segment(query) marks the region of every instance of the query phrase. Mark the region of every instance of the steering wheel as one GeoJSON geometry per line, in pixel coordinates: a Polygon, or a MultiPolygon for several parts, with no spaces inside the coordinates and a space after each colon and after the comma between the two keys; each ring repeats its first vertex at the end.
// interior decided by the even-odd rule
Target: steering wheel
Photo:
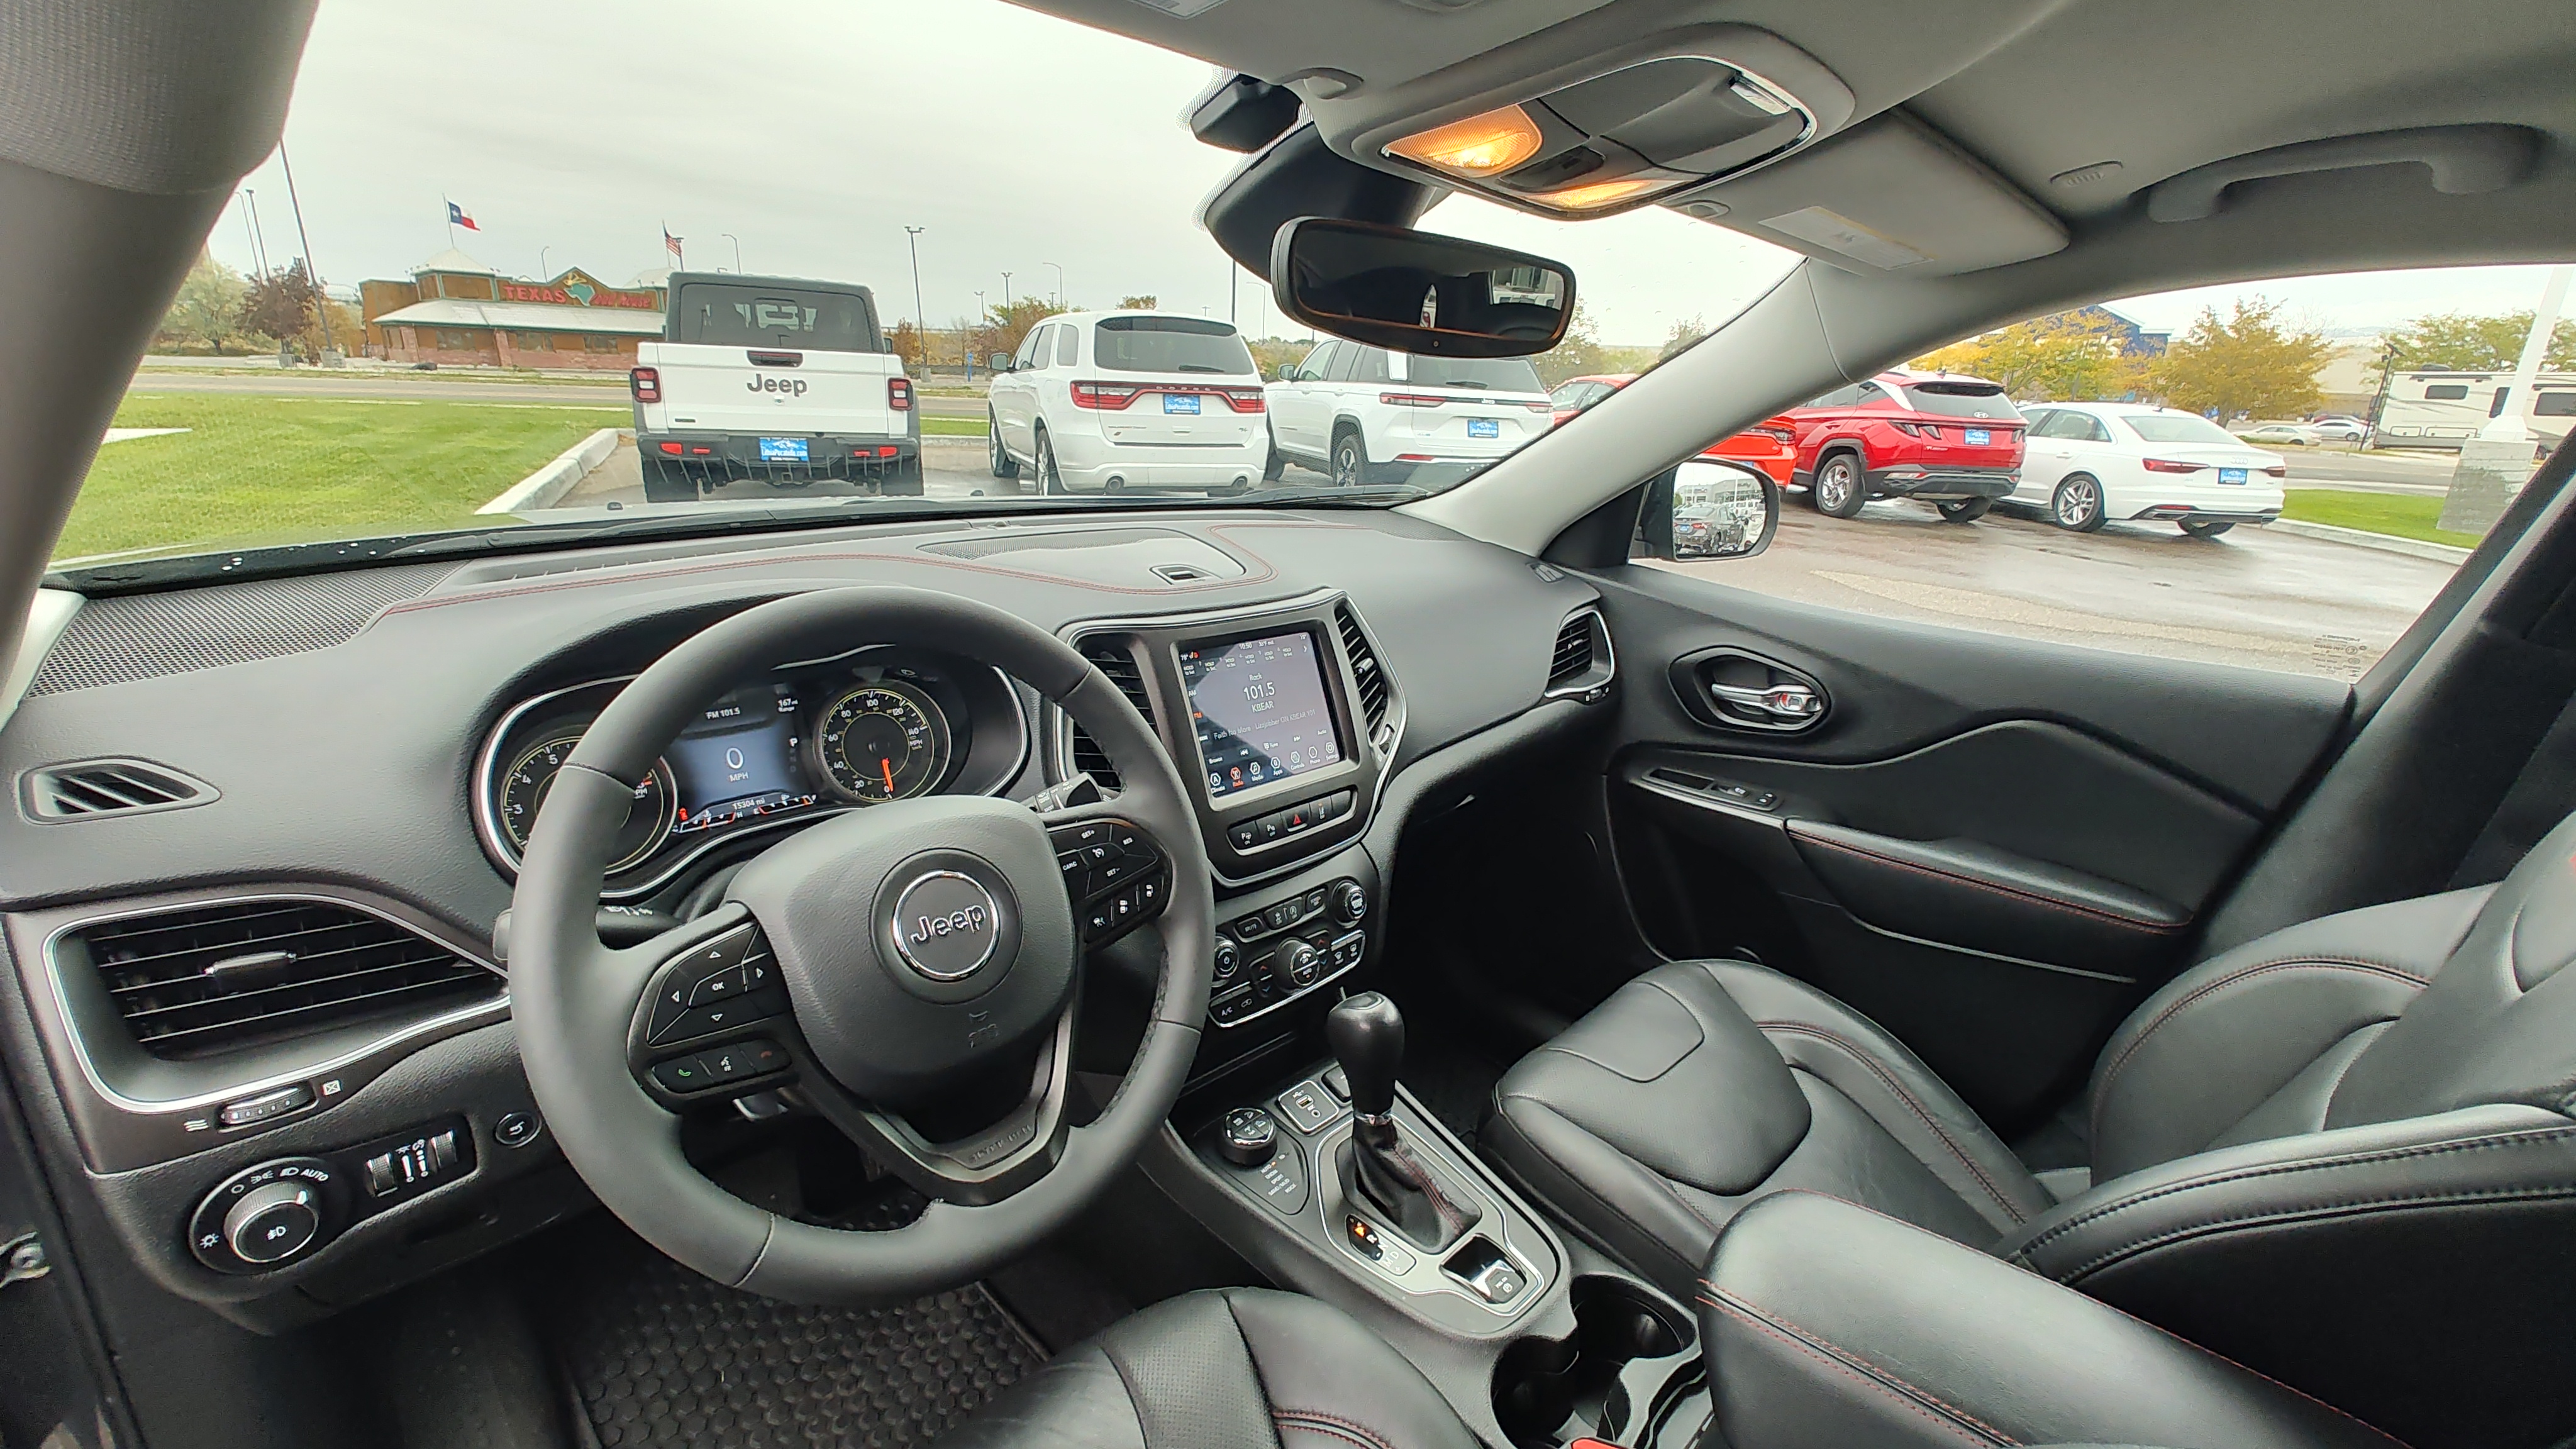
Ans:
{"type": "Polygon", "coordinates": [[[703,630],[667,653],[616,695],[559,772],[531,833],[513,901],[511,988],[518,1044],[532,1090],[572,1166],[610,1210],[659,1250],[714,1280],[779,1298],[842,1302],[897,1301],[968,1282],[1058,1230],[1132,1162],[1179,1096],[1197,1045],[1212,978],[1213,898],[1203,842],[1181,780],[1150,728],[1115,685],[1067,645],[1018,618],[969,599],[915,588],[865,587],[817,591],[761,604],[703,630]],[[601,944],[595,920],[609,849],[639,785],[681,728],[747,673],[861,643],[923,645],[989,663],[1063,707],[1109,757],[1123,785],[1114,800],[1046,812],[1002,799],[931,797],[867,806],[805,829],[747,863],[715,910],[651,941],[617,950],[601,944]],[[681,1109],[781,1087],[933,1199],[916,1220],[892,1231],[848,1231],[784,1218],[727,1193],[687,1163],[680,1146],[681,1109]],[[1143,928],[1159,933],[1162,962],[1150,1020],[1118,1091],[1091,1122],[1070,1124],[1071,1024],[1084,947],[1143,928]]]}

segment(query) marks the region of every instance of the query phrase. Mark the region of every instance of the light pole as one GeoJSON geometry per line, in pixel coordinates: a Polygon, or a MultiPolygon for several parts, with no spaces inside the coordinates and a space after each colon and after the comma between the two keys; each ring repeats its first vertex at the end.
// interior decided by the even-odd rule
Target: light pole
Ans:
{"type": "Polygon", "coordinates": [[[1001,275],[1004,284],[1005,300],[1004,312],[1006,319],[1012,308],[1012,301],[1010,285],[1012,273],[1004,270],[1001,275]]]}
{"type": "Polygon", "coordinates": [[[319,323],[324,353],[337,352],[328,311],[328,298],[324,293],[300,207],[300,202],[282,134],[279,145],[279,159],[289,191],[291,212],[294,217],[308,275],[308,283],[314,290],[316,319],[319,323]]]}
{"type": "Polygon", "coordinates": [[[254,189],[244,188],[241,193],[247,207],[247,219],[252,238],[255,264],[260,274],[265,275],[269,269],[264,244],[264,236],[259,223],[254,189]]]}
{"type": "Polygon", "coordinates": [[[251,271],[256,275],[265,271],[265,266],[260,254],[251,204],[252,193],[250,189],[245,188],[237,194],[244,200],[243,217],[250,249],[251,271]]]}
{"type": "Polygon", "coordinates": [[[738,238],[728,233],[719,233],[722,237],[732,243],[735,265],[733,271],[738,275],[742,274],[743,268],[738,238]]]}
{"type": "Polygon", "coordinates": [[[929,371],[926,334],[926,316],[923,308],[917,246],[917,238],[926,229],[920,226],[905,225],[910,252],[916,296],[916,345],[920,352],[925,378],[929,371]]]}
{"type": "Polygon", "coordinates": [[[985,302],[986,292],[980,288],[974,291],[978,305],[973,326],[964,344],[969,356],[969,382],[973,375],[973,348],[980,345],[988,330],[989,310],[985,302]]]}
{"type": "Polygon", "coordinates": [[[1055,303],[1058,307],[1064,307],[1066,303],[1066,285],[1064,269],[1059,263],[1046,262],[1041,265],[1053,268],[1057,273],[1057,285],[1055,303]]]}

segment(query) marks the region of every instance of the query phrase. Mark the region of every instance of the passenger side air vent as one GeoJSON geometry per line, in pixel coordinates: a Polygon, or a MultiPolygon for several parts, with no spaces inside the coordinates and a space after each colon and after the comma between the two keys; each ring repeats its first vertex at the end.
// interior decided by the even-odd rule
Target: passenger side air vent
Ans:
{"type": "MultiPolygon", "coordinates": [[[[1097,638],[1080,641],[1078,651],[1107,677],[1151,725],[1156,717],[1141,673],[1129,649],[1112,638],[1097,638]]],[[[1118,789],[1120,780],[1105,754],[1082,728],[1068,718],[1070,769],[1076,773],[1088,772],[1103,791],[1118,789]]]]}
{"type": "Polygon", "coordinates": [[[1557,635],[1544,693],[1549,698],[1581,695],[1593,697],[1608,684],[1615,673],[1615,661],[1605,621],[1597,609],[1586,607],[1568,618],[1557,635]]]}
{"type": "Polygon", "coordinates": [[[1387,721],[1391,693],[1389,682],[1355,612],[1346,601],[1335,606],[1336,627],[1351,663],[1370,738],[1382,752],[1391,744],[1391,731],[1387,721]]]}
{"type": "Polygon", "coordinates": [[[129,814],[174,809],[206,803],[218,797],[213,787],[175,770],[136,759],[109,758],[54,765],[29,771],[22,779],[22,803],[29,818],[41,822],[67,821],[113,814],[129,814]]]}
{"type": "Polygon", "coordinates": [[[60,944],[85,955],[138,1043],[153,1056],[176,1060],[194,1059],[433,1003],[492,998],[502,990],[499,978],[475,962],[386,919],[334,902],[310,899],[265,899],[196,907],[101,923],[76,930],[60,944]]]}

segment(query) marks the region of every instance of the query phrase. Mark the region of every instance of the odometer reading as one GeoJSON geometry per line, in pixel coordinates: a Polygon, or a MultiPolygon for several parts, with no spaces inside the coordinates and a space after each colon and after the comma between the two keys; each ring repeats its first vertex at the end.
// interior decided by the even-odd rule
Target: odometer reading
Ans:
{"type": "Polygon", "coordinates": [[[854,687],[834,697],[821,713],[813,732],[818,761],[835,789],[850,799],[872,804],[914,797],[934,788],[946,772],[951,748],[947,721],[938,707],[921,691],[908,685],[883,680],[854,687]]]}
{"type": "MultiPolygon", "coordinates": [[[[582,736],[576,733],[546,738],[518,754],[501,781],[496,808],[499,824],[516,852],[524,857],[531,830],[554,779],[582,736]]],[[[634,801],[613,843],[607,873],[612,875],[641,863],[669,836],[674,820],[677,795],[667,765],[659,760],[635,793],[634,801]]]]}

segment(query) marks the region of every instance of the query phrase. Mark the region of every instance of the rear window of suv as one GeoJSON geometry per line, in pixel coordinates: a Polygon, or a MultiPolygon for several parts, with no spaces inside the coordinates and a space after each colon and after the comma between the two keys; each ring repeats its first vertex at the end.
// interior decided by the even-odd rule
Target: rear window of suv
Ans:
{"type": "Polygon", "coordinates": [[[1095,324],[1095,362],[1104,370],[1158,373],[1244,375],[1256,372],[1250,350],[1238,332],[1229,324],[1185,318],[1147,317],[1112,317],[1095,324]]]}
{"type": "Polygon", "coordinates": [[[1990,383],[1941,383],[1907,384],[1903,390],[1915,411],[1946,416],[2019,420],[2019,415],[2000,387],[1990,383]]]}
{"type": "Polygon", "coordinates": [[[669,337],[682,344],[766,346],[800,350],[855,352],[884,352],[870,299],[864,294],[729,283],[685,283],[674,300],[669,337]]]}
{"type": "Polygon", "coordinates": [[[1406,382],[1420,386],[1469,388],[1495,392],[1542,394],[1546,392],[1533,365],[1523,358],[1483,359],[1441,358],[1407,354],[1406,382]]]}

